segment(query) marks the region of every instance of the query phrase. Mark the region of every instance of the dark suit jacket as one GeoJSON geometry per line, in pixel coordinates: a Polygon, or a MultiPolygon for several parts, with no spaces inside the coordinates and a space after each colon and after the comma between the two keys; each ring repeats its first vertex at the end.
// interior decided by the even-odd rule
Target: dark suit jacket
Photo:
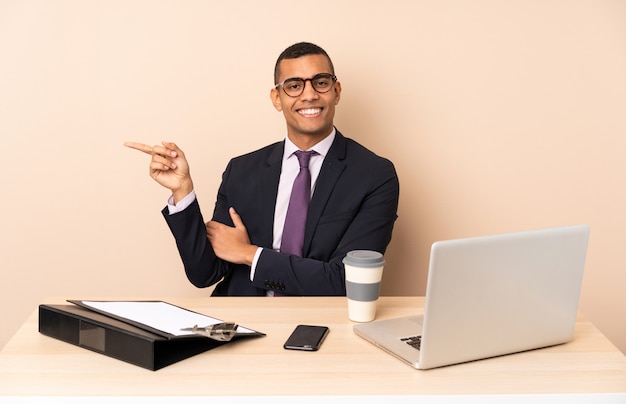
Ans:
{"type": "Polygon", "coordinates": [[[374,154],[356,142],[343,136],[337,131],[335,139],[323,163],[309,207],[302,257],[284,255],[272,250],[274,212],[284,147],[284,140],[231,160],[223,174],[212,219],[233,226],[228,210],[231,206],[235,208],[246,226],[251,243],[264,248],[257,263],[254,281],[250,281],[250,267],[226,262],[216,257],[206,235],[205,224],[197,200],[184,211],[171,215],[164,208],[163,214],[174,236],[189,280],[197,287],[207,287],[219,282],[212,295],[231,295],[247,296],[265,295],[268,288],[290,295],[345,295],[345,274],[342,259],[350,250],[365,249],[384,253],[391,239],[393,226],[397,216],[399,184],[395,168],[391,162],[374,154]]]}

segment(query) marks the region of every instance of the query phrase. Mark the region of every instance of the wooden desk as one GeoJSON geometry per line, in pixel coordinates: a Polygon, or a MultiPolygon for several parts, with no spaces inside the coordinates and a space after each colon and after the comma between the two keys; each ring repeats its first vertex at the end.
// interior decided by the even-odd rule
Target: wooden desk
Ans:
{"type": "MultiPolygon", "coordinates": [[[[0,397],[13,396],[197,396],[210,395],[225,396],[386,395],[533,394],[616,393],[619,398],[626,399],[626,358],[592,324],[580,316],[573,341],[564,345],[426,371],[415,370],[355,335],[347,315],[345,298],[308,298],[292,297],[270,298],[212,298],[163,299],[171,303],[267,333],[266,337],[240,340],[193,357],[154,372],[39,334],[36,310],[0,353],[0,397]],[[286,351],[281,346],[298,323],[328,325],[331,331],[319,352],[286,351]]],[[[420,297],[384,297],[379,300],[377,320],[413,314],[421,311],[425,300],[420,297]]],[[[65,303],[57,300],[44,303],[65,303]]]]}

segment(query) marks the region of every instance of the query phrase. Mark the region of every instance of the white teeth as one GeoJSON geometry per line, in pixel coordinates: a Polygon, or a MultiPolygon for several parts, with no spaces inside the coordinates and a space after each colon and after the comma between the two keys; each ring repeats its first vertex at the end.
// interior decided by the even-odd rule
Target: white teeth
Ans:
{"type": "Polygon", "coordinates": [[[321,108],[309,108],[307,109],[302,109],[298,111],[300,114],[305,115],[312,115],[317,114],[321,112],[321,108]]]}

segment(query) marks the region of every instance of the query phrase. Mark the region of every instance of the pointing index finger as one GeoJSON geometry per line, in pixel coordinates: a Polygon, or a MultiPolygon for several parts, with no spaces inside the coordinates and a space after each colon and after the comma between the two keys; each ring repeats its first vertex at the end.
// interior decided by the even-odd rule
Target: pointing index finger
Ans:
{"type": "Polygon", "coordinates": [[[124,146],[144,152],[144,153],[152,155],[153,153],[153,149],[151,146],[144,144],[136,142],[126,142],[125,141],[124,146]]]}

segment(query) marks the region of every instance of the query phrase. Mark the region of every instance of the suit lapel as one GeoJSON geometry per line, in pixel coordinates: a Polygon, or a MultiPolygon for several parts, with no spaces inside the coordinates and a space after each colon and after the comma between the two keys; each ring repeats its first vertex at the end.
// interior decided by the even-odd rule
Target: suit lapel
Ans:
{"type": "Polygon", "coordinates": [[[260,214],[259,221],[259,232],[261,239],[261,245],[273,246],[273,235],[275,207],[281,170],[284,145],[284,141],[275,144],[262,167],[261,180],[259,191],[259,210],[260,214]]]}
{"type": "Polygon", "coordinates": [[[346,142],[344,137],[337,131],[332,145],[323,163],[309,207],[306,226],[303,253],[305,257],[311,243],[312,236],[323,211],[338,179],[345,168],[346,148],[346,142]]]}

